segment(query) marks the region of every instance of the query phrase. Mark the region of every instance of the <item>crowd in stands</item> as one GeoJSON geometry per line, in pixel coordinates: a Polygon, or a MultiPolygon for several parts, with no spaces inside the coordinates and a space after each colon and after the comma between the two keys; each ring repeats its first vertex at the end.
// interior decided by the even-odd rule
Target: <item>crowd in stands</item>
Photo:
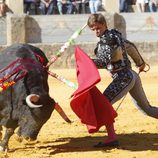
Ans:
{"type": "MultiPolygon", "coordinates": [[[[24,12],[28,14],[40,14],[44,15],[59,14],[76,14],[95,13],[100,10],[107,10],[103,7],[102,2],[102,0],[24,0],[24,8],[25,8],[24,12]]],[[[130,11],[129,6],[135,5],[137,7],[137,11],[140,12],[158,12],[158,0],[119,0],[120,6],[119,10],[121,11],[119,12],[131,12],[131,9],[130,11]]]]}
{"type": "Polygon", "coordinates": [[[136,5],[138,13],[139,12],[158,12],[158,0],[120,0],[120,9],[119,7],[120,12],[130,12],[129,6],[134,5],[136,5]]]}
{"type": "Polygon", "coordinates": [[[101,0],[24,0],[24,12],[27,14],[38,14],[43,15],[60,14],[77,14],[96,13],[100,8],[101,10],[102,5],[101,0]]]}
{"type": "MultiPolygon", "coordinates": [[[[102,0],[24,0],[24,13],[28,14],[29,15],[44,15],[61,14],[59,15],[66,14],[78,14],[95,13],[99,11],[105,10],[106,11],[105,7],[102,4],[102,0]]],[[[158,0],[119,0],[120,5],[119,11],[122,12],[131,12],[129,6],[135,5],[137,7],[137,11],[140,12],[158,12],[158,0]]],[[[0,17],[3,16],[5,16],[7,8],[7,5],[5,4],[5,0],[0,0],[0,17]]]]}

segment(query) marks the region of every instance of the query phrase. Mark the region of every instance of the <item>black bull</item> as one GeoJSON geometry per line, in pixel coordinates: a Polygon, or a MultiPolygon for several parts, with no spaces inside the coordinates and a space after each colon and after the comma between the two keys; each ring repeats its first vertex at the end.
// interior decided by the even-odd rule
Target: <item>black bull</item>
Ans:
{"type": "Polygon", "coordinates": [[[3,139],[0,144],[0,150],[4,151],[8,146],[9,139],[13,134],[15,129],[17,128],[17,134],[20,138],[24,138],[28,140],[35,140],[41,128],[46,122],[50,117],[54,109],[56,103],[55,103],[54,99],[49,96],[48,75],[47,71],[43,68],[48,62],[48,60],[43,52],[39,48],[26,44],[16,44],[9,47],[0,53],[0,69],[2,70],[7,67],[7,69],[0,73],[0,79],[4,78],[10,74],[15,71],[16,73],[11,76],[8,81],[15,80],[19,77],[25,74],[25,76],[16,82],[16,84],[0,93],[0,129],[2,126],[6,127],[6,131],[3,139]],[[15,64],[11,64],[14,60],[15,64]],[[38,108],[31,108],[36,107],[38,108]]]}

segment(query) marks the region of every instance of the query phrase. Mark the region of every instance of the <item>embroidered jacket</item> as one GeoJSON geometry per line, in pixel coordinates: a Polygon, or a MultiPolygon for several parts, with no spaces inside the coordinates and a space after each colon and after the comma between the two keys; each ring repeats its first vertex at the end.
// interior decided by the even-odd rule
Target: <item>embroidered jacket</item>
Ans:
{"type": "MultiPolygon", "coordinates": [[[[105,68],[112,73],[113,72],[124,69],[125,68],[131,67],[131,63],[129,59],[127,54],[128,52],[126,48],[126,43],[128,43],[128,48],[130,43],[130,42],[126,40],[122,37],[121,33],[114,29],[110,30],[106,30],[104,34],[100,37],[100,40],[97,44],[97,48],[96,46],[95,51],[96,59],[92,59],[98,68],[105,68]]],[[[139,66],[144,63],[144,62],[138,51],[136,51],[129,54],[136,64],[138,66],[139,66]]]]}

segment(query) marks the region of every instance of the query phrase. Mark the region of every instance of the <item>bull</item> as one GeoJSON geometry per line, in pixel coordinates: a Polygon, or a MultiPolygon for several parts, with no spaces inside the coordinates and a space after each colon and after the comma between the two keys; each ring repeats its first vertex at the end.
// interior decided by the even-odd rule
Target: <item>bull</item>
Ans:
{"type": "MultiPolygon", "coordinates": [[[[20,139],[23,138],[27,140],[36,140],[39,132],[42,127],[50,117],[55,107],[60,107],[53,98],[51,98],[49,94],[48,77],[47,69],[43,67],[47,66],[48,60],[43,51],[36,47],[28,44],[14,44],[1,52],[0,57],[0,76],[1,82],[4,77],[8,81],[17,81],[15,84],[0,93],[0,136],[2,131],[2,127],[5,127],[6,129],[4,136],[0,143],[0,150],[3,151],[7,150],[10,137],[14,134],[16,128],[16,133],[20,139]]],[[[0,83],[2,87],[3,83],[0,83]]],[[[66,120],[69,122],[71,120],[66,120]]]]}

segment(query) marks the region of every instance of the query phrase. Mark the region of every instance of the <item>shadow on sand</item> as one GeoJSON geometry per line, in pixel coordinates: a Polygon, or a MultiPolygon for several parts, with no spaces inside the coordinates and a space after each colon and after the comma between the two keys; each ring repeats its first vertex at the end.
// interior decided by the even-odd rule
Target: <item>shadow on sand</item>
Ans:
{"type": "MultiPolygon", "coordinates": [[[[37,144],[36,145],[37,148],[42,150],[43,149],[49,151],[49,155],[54,155],[58,153],[69,152],[75,152],[94,151],[99,150],[104,152],[104,151],[112,149],[113,148],[94,148],[93,145],[99,143],[97,142],[102,141],[106,138],[104,137],[97,137],[91,136],[87,136],[85,137],[81,137],[77,138],[69,137],[57,139],[56,141],[47,141],[37,144]]],[[[120,141],[120,145],[117,149],[133,151],[145,151],[147,150],[158,151],[158,137],[157,133],[133,133],[131,134],[122,134],[118,135],[118,140],[120,141]]],[[[25,150],[30,150],[30,148],[34,148],[36,146],[33,146],[31,144],[26,146],[25,150]]],[[[14,150],[22,150],[18,148],[17,148],[14,150]]]]}

